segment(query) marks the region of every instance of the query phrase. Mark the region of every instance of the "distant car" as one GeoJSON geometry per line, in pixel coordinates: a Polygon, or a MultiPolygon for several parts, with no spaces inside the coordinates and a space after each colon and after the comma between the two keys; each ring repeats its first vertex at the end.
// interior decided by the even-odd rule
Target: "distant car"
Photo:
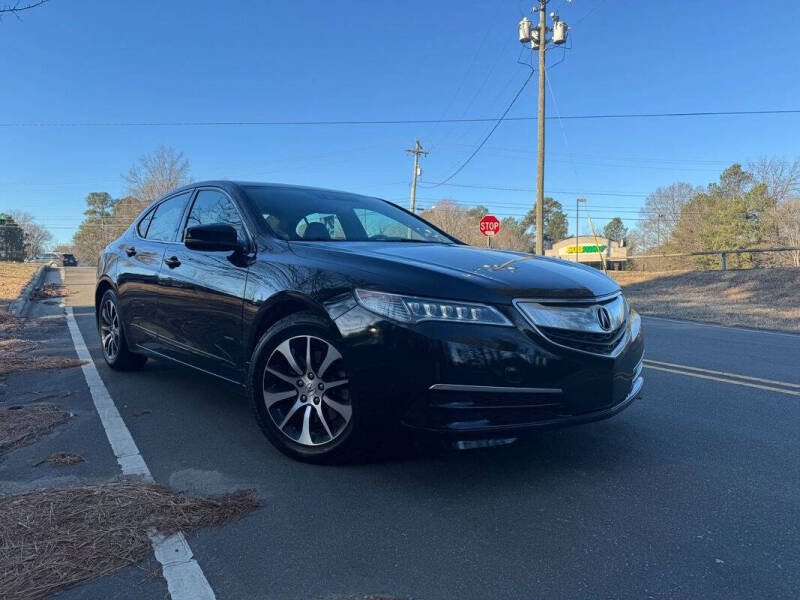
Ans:
{"type": "Polygon", "coordinates": [[[101,252],[95,298],[97,324],[106,363],[117,370],[142,368],[148,356],[172,360],[240,385],[248,393],[256,419],[269,441],[289,456],[311,462],[339,462],[351,458],[400,425],[452,441],[470,443],[504,442],[522,433],[606,419],[624,409],[641,393],[644,344],[640,317],[628,305],[618,284],[597,269],[558,259],[469,246],[400,207],[380,199],[341,192],[296,186],[212,181],[183,187],[152,203],[123,234],[101,252]]]}
{"type": "Polygon", "coordinates": [[[76,259],[74,255],[70,253],[65,253],[60,256],[61,265],[66,267],[67,266],[77,266],[78,264],[76,259]]]}
{"type": "Polygon", "coordinates": [[[58,267],[61,263],[61,258],[58,254],[54,253],[44,253],[36,256],[28,261],[29,262],[43,263],[53,267],[58,267]]]}

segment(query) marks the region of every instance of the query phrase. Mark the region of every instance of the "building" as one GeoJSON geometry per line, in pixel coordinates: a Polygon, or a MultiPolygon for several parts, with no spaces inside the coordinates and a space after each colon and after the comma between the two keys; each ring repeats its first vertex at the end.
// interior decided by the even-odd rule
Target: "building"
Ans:
{"type": "Polygon", "coordinates": [[[577,244],[575,236],[568,237],[556,243],[549,249],[545,250],[546,255],[589,265],[598,268],[602,268],[602,260],[605,260],[606,268],[610,270],[623,270],[628,259],[627,253],[628,249],[624,242],[609,241],[606,237],[583,235],[577,238],[577,244]]]}

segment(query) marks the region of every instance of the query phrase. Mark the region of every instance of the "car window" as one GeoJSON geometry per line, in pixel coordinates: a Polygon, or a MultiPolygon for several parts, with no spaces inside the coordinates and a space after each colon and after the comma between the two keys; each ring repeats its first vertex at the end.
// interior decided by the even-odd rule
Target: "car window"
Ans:
{"type": "Polygon", "coordinates": [[[137,226],[137,231],[140,236],[144,238],[146,237],[149,224],[152,217],[155,211],[155,208],[153,208],[140,220],[137,226]]]}
{"type": "Polygon", "coordinates": [[[230,198],[222,192],[217,190],[202,190],[199,191],[188,217],[186,227],[213,224],[227,224],[235,227],[239,240],[247,240],[247,235],[237,209],[230,198]]]}
{"type": "Polygon", "coordinates": [[[373,210],[362,208],[356,208],[354,211],[369,239],[374,240],[404,238],[410,237],[410,239],[419,240],[425,240],[426,238],[418,232],[411,229],[407,226],[388,215],[373,210]]]}
{"type": "Polygon", "coordinates": [[[153,215],[145,237],[149,240],[168,241],[173,241],[177,230],[189,196],[188,192],[171,198],[163,202],[157,206],[153,215]]]}
{"type": "Polygon", "coordinates": [[[337,241],[442,243],[446,244],[457,243],[455,239],[448,236],[431,224],[383,200],[358,195],[319,189],[251,185],[244,188],[252,206],[276,235],[285,240],[324,242],[337,241]]]}
{"type": "Polygon", "coordinates": [[[318,213],[305,214],[299,222],[295,229],[297,236],[301,239],[326,240],[324,239],[341,240],[346,239],[341,223],[335,214],[318,213]]]}

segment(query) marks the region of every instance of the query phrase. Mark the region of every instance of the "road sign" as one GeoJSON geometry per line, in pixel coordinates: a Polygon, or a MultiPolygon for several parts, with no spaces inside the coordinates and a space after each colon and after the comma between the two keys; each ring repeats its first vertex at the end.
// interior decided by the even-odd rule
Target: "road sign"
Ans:
{"type": "Polygon", "coordinates": [[[497,235],[500,229],[500,222],[494,215],[487,215],[482,218],[479,223],[479,230],[484,236],[493,237],[497,235]]]}

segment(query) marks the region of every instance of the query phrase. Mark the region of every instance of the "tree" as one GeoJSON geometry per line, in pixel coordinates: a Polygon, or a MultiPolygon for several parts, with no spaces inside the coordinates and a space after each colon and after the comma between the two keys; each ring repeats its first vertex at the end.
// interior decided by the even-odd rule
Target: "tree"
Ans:
{"type": "Polygon", "coordinates": [[[624,225],[622,219],[618,217],[614,217],[604,228],[604,234],[607,239],[620,242],[626,238],[627,233],[627,229],[624,225]]]}
{"type": "Polygon", "coordinates": [[[17,1],[0,5],[0,17],[4,14],[12,14],[19,18],[19,13],[36,8],[46,3],[49,0],[31,0],[27,2],[23,2],[20,0],[17,1]]]}
{"type": "MultiPolygon", "coordinates": [[[[673,241],[678,244],[686,251],[699,251],[756,248],[763,244],[775,234],[772,214],[776,207],[776,200],[769,195],[765,183],[756,181],[752,174],[745,170],[738,164],[734,164],[722,173],[718,182],[709,184],[707,191],[696,194],[681,207],[681,216],[673,231],[673,241]]],[[[751,255],[741,254],[731,258],[734,267],[752,267],[754,262],[751,255]]],[[[712,266],[716,258],[696,257],[695,263],[705,267],[712,266]]]]}
{"type": "Polygon", "coordinates": [[[48,243],[52,240],[52,233],[42,226],[37,223],[32,215],[26,212],[20,211],[11,211],[10,214],[14,220],[23,230],[25,237],[25,252],[26,258],[32,258],[44,252],[48,243]]]}
{"type": "Polygon", "coordinates": [[[121,231],[116,225],[114,219],[114,210],[117,203],[107,192],[92,192],[86,196],[87,209],[83,212],[86,216],[79,226],[78,230],[73,237],[73,244],[75,248],[75,253],[79,260],[85,261],[89,264],[95,264],[100,252],[109,242],[117,237],[121,231]]]}
{"type": "MultiPolygon", "coordinates": [[[[800,248],[800,197],[787,198],[787,199],[776,208],[775,215],[775,219],[777,226],[777,236],[781,246],[800,248]]],[[[777,253],[777,264],[789,264],[795,267],[800,267],[800,250],[796,250],[786,253],[777,253]]]]}
{"type": "MultiPolygon", "coordinates": [[[[567,219],[562,207],[561,203],[550,197],[544,197],[543,210],[544,239],[552,244],[561,240],[566,237],[567,231],[567,219]]],[[[535,208],[529,211],[523,219],[521,223],[525,230],[534,240],[536,236],[536,223],[535,208]]]]}
{"type": "Polygon", "coordinates": [[[188,161],[183,154],[176,151],[172,148],[161,145],[151,154],[141,156],[138,161],[123,178],[127,182],[129,195],[147,204],[176,188],[191,182],[188,161]]]}
{"type": "Polygon", "coordinates": [[[777,203],[781,203],[794,194],[800,192],[800,159],[796,159],[792,162],[774,157],[761,157],[757,161],[748,163],[748,171],[752,173],[753,178],[757,181],[765,184],[767,188],[767,193],[775,199],[777,203]]]}
{"type": "Polygon", "coordinates": [[[25,237],[23,229],[15,221],[11,215],[0,213],[0,261],[22,261],[25,257],[25,237]]]}

